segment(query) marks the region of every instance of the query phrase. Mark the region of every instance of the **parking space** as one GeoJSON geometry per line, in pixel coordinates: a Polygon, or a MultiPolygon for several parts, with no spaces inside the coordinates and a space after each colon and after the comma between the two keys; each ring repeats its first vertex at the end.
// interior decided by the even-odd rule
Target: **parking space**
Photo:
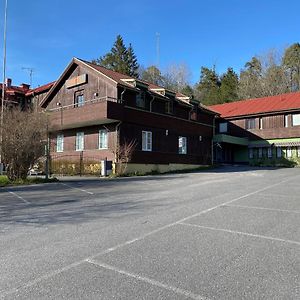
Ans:
{"type": "Polygon", "coordinates": [[[254,169],[243,167],[226,167],[215,170],[195,173],[107,180],[80,180],[68,179],[60,183],[30,187],[11,188],[0,193],[1,200],[0,239],[2,274],[0,281],[0,299],[54,299],[65,298],[80,299],[84,298],[113,299],[297,299],[300,295],[300,202],[299,169],[254,169]]]}

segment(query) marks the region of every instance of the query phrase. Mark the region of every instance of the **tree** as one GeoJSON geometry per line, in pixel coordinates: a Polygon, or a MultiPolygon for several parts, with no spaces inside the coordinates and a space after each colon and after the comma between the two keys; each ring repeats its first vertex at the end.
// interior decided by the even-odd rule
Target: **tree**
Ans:
{"type": "Polygon", "coordinates": [[[114,44],[110,52],[101,57],[97,59],[92,60],[93,63],[97,64],[117,72],[131,76],[135,77],[139,76],[138,75],[137,71],[139,67],[136,56],[133,49],[131,43],[127,49],[125,45],[122,36],[118,35],[114,44]]]}
{"type": "Polygon", "coordinates": [[[45,153],[45,147],[47,138],[47,134],[46,130],[47,126],[47,120],[44,114],[28,111],[22,111],[15,109],[11,110],[7,110],[4,115],[3,129],[2,154],[4,163],[7,167],[7,175],[9,179],[13,181],[17,179],[26,179],[29,170],[45,153]]]}
{"type": "Polygon", "coordinates": [[[287,48],[285,51],[283,59],[283,65],[286,67],[290,77],[290,91],[296,91],[300,90],[300,44],[298,43],[294,43],[294,44],[287,48]]]}
{"type": "Polygon", "coordinates": [[[164,88],[165,87],[171,90],[178,92],[180,91],[189,84],[191,75],[191,71],[185,63],[182,63],[178,64],[173,64],[169,65],[163,75],[164,84],[164,88]]]}
{"type": "Polygon", "coordinates": [[[230,102],[238,100],[238,85],[239,83],[238,76],[234,71],[232,68],[228,68],[226,73],[222,75],[220,81],[221,81],[220,90],[220,100],[222,103],[226,102],[230,102]]]}
{"type": "Polygon", "coordinates": [[[190,85],[186,85],[182,90],[180,90],[181,93],[191,98],[194,98],[194,90],[190,85]]]}
{"type": "Polygon", "coordinates": [[[206,67],[201,67],[200,81],[199,82],[196,87],[196,98],[198,98],[203,104],[210,105],[216,104],[220,103],[220,82],[219,77],[215,70],[215,66],[211,69],[210,69],[206,67]]]}
{"type": "Polygon", "coordinates": [[[137,59],[132,46],[130,42],[128,49],[127,50],[127,59],[129,67],[129,75],[135,78],[137,78],[139,77],[138,68],[139,70],[139,65],[137,61],[137,59]]]}
{"type": "Polygon", "coordinates": [[[140,74],[141,72],[141,77],[143,80],[160,86],[164,84],[164,79],[161,73],[161,72],[156,66],[152,65],[145,69],[141,69],[140,74]]]}

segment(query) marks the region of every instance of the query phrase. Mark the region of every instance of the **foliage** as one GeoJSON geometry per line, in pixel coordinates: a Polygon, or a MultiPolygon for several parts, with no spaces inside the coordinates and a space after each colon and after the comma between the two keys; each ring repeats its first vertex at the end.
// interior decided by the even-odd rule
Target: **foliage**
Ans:
{"type": "Polygon", "coordinates": [[[125,45],[122,36],[118,35],[114,44],[110,51],[106,54],[96,59],[92,60],[92,62],[117,72],[138,78],[139,74],[138,73],[139,65],[135,54],[132,46],[130,43],[128,49],[125,45]]]}
{"type": "Polygon", "coordinates": [[[58,179],[56,178],[51,178],[47,179],[39,177],[29,177],[25,179],[17,179],[14,181],[9,180],[8,177],[3,175],[4,176],[0,176],[0,187],[2,187],[10,185],[23,185],[38,184],[45,183],[58,182],[58,179]]]}
{"type": "Polygon", "coordinates": [[[238,100],[238,86],[239,82],[238,75],[234,72],[232,68],[228,68],[226,73],[221,76],[220,94],[220,98],[221,102],[230,102],[238,100]]]}
{"type": "Polygon", "coordinates": [[[16,109],[12,110],[7,110],[4,115],[3,130],[3,141],[1,149],[2,149],[3,161],[7,168],[7,176],[12,181],[19,179],[26,179],[29,170],[45,153],[45,148],[47,137],[47,120],[45,115],[40,113],[28,111],[22,111],[16,109]]]}
{"type": "Polygon", "coordinates": [[[161,86],[164,84],[164,78],[160,71],[156,66],[152,65],[145,69],[141,69],[140,71],[141,75],[141,78],[145,81],[152,83],[156,85],[161,86]]]}
{"type": "Polygon", "coordinates": [[[283,65],[287,68],[290,78],[290,90],[292,91],[299,90],[300,88],[300,44],[298,43],[294,43],[294,44],[287,48],[285,51],[283,59],[283,65]]]}

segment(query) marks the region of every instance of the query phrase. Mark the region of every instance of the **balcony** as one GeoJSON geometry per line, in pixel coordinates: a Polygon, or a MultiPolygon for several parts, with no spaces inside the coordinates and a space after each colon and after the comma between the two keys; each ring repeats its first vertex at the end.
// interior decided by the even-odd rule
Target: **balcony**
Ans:
{"type": "Polygon", "coordinates": [[[102,97],[87,101],[82,106],[74,107],[74,104],[66,106],[59,107],[52,109],[47,110],[51,126],[51,130],[58,130],[82,127],[103,124],[112,123],[117,121],[121,119],[122,114],[123,110],[123,106],[117,99],[109,97],[102,97]]]}

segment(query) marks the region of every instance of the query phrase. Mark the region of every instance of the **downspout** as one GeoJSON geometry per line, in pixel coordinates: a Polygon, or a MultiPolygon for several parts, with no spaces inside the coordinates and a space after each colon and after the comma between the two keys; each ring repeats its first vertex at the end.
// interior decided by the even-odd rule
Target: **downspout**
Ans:
{"type": "Polygon", "coordinates": [[[126,90],[127,90],[125,87],[124,89],[121,93],[121,99],[120,100],[122,104],[123,102],[123,96],[126,90]]]}
{"type": "Polygon", "coordinates": [[[115,145],[114,149],[115,153],[115,164],[114,173],[116,173],[116,164],[118,160],[118,155],[119,151],[118,149],[120,145],[120,126],[122,123],[122,121],[120,121],[116,126],[115,130],[116,132],[115,145]]]}
{"type": "Polygon", "coordinates": [[[155,96],[152,96],[152,98],[150,102],[150,112],[152,112],[152,104],[155,99],[155,96]]]}

